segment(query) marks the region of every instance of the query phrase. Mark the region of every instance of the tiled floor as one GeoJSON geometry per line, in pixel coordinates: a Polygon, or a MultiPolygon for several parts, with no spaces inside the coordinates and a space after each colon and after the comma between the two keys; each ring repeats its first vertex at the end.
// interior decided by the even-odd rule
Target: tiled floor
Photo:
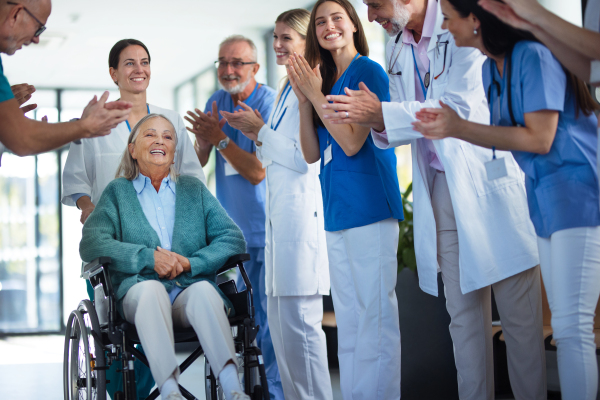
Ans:
{"type": "MultiPolygon", "coordinates": [[[[0,400],[63,400],[63,377],[62,368],[64,336],[46,336],[9,337],[0,339],[0,400]]],[[[193,393],[200,400],[205,399],[204,386],[204,364],[203,359],[199,359],[181,375],[180,383],[193,393]]],[[[331,371],[332,385],[334,389],[334,400],[342,400],[339,388],[339,371],[331,371]]],[[[188,354],[178,354],[179,362],[183,361],[188,354]]]]}

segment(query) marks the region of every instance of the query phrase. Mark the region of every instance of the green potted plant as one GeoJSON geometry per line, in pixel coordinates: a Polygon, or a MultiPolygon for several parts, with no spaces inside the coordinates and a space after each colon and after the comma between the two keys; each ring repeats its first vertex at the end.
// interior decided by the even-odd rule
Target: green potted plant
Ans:
{"type": "Polygon", "coordinates": [[[408,268],[414,272],[416,272],[417,265],[414,245],[413,222],[413,203],[407,199],[412,192],[412,184],[411,182],[402,195],[404,217],[404,221],[399,221],[399,238],[397,255],[398,263],[398,274],[405,268],[408,268]]]}

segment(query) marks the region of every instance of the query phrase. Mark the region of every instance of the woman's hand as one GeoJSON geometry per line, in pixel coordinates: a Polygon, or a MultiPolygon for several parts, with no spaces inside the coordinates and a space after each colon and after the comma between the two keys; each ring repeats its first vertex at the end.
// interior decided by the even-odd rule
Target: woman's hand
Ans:
{"type": "Polygon", "coordinates": [[[321,90],[323,81],[320,73],[319,64],[312,70],[306,59],[301,55],[297,55],[295,52],[294,55],[289,57],[290,75],[302,93],[312,102],[315,97],[322,94],[321,90]]]}
{"type": "Polygon", "coordinates": [[[158,249],[159,251],[164,253],[167,255],[174,256],[179,262],[183,268],[183,272],[190,272],[191,270],[191,264],[188,258],[174,252],[164,249],[159,246],[158,249]]]}
{"type": "Polygon", "coordinates": [[[503,3],[496,0],[480,0],[478,4],[484,9],[505,23],[515,28],[527,31],[532,31],[536,27],[533,22],[542,7],[534,0],[507,0],[503,3]]]}
{"type": "Polygon", "coordinates": [[[416,117],[419,120],[412,123],[413,129],[421,133],[426,139],[437,140],[455,136],[456,132],[460,131],[463,120],[458,115],[454,110],[442,102],[440,101],[441,108],[425,108],[416,113],[416,117]]]}
{"type": "Polygon", "coordinates": [[[95,208],[95,206],[91,201],[90,197],[86,195],[81,197],[77,200],[77,205],[81,211],[81,215],[80,220],[81,223],[84,224],[89,216],[95,208]]]}
{"type": "Polygon", "coordinates": [[[157,247],[157,249],[154,253],[155,264],[154,269],[157,273],[160,278],[165,278],[171,280],[175,278],[179,275],[184,272],[183,266],[177,257],[173,253],[161,248],[162,247],[157,247]]]}
{"type": "Polygon", "coordinates": [[[298,99],[300,106],[309,102],[308,98],[304,95],[298,86],[292,75],[292,70],[290,65],[286,65],[286,67],[288,75],[288,79],[296,96],[298,99]]]}
{"type": "Polygon", "coordinates": [[[238,100],[238,104],[244,109],[232,113],[224,111],[220,111],[221,114],[230,126],[241,131],[246,136],[253,141],[257,141],[258,137],[258,133],[265,124],[258,110],[254,110],[243,102],[238,100]]]}

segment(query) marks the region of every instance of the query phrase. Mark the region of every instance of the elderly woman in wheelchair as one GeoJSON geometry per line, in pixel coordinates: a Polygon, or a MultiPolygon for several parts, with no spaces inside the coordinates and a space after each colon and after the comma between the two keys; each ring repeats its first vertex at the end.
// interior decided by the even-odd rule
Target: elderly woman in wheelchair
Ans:
{"type": "Polygon", "coordinates": [[[215,283],[215,273],[230,257],[245,251],[245,242],[241,231],[229,217],[219,203],[198,179],[187,176],[178,176],[173,166],[177,135],[170,121],[162,115],[149,114],[137,123],[129,136],[128,145],[116,174],[121,177],[111,182],[104,191],[95,209],[84,226],[80,250],[81,258],[87,262],[103,256],[112,258],[108,270],[117,303],[118,310],[127,322],[135,325],[139,339],[144,348],[152,374],[164,399],[183,399],[178,386],[179,370],[174,348],[174,327],[193,328],[201,344],[214,375],[218,377],[226,399],[250,399],[243,391],[239,381],[236,354],[228,317],[233,311],[232,303],[224,296],[215,283]]]}

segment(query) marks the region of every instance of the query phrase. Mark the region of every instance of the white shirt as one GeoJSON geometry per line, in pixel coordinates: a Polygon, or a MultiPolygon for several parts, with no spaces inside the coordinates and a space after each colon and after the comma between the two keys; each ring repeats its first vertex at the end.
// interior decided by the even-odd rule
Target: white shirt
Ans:
{"type": "MultiPolygon", "coordinates": [[[[63,174],[63,182],[62,203],[69,206],[75,206],[72,195],[80,193],[90,195],[93,205],[97,203],[104,189],[115,177],[116,171],[126,148],[130,132],[126,122],[122,122],[106,136],[96,138],[82,139],[79,145],[71,143],[63,174]]],[[[183,122],[182,118],[174,111],[149,105],[150,112],[165,115],[173,124],[178,136],[178,141],[174,160],[179,174],[193,176],[206,183],[205,176],[183,122]]]]}

